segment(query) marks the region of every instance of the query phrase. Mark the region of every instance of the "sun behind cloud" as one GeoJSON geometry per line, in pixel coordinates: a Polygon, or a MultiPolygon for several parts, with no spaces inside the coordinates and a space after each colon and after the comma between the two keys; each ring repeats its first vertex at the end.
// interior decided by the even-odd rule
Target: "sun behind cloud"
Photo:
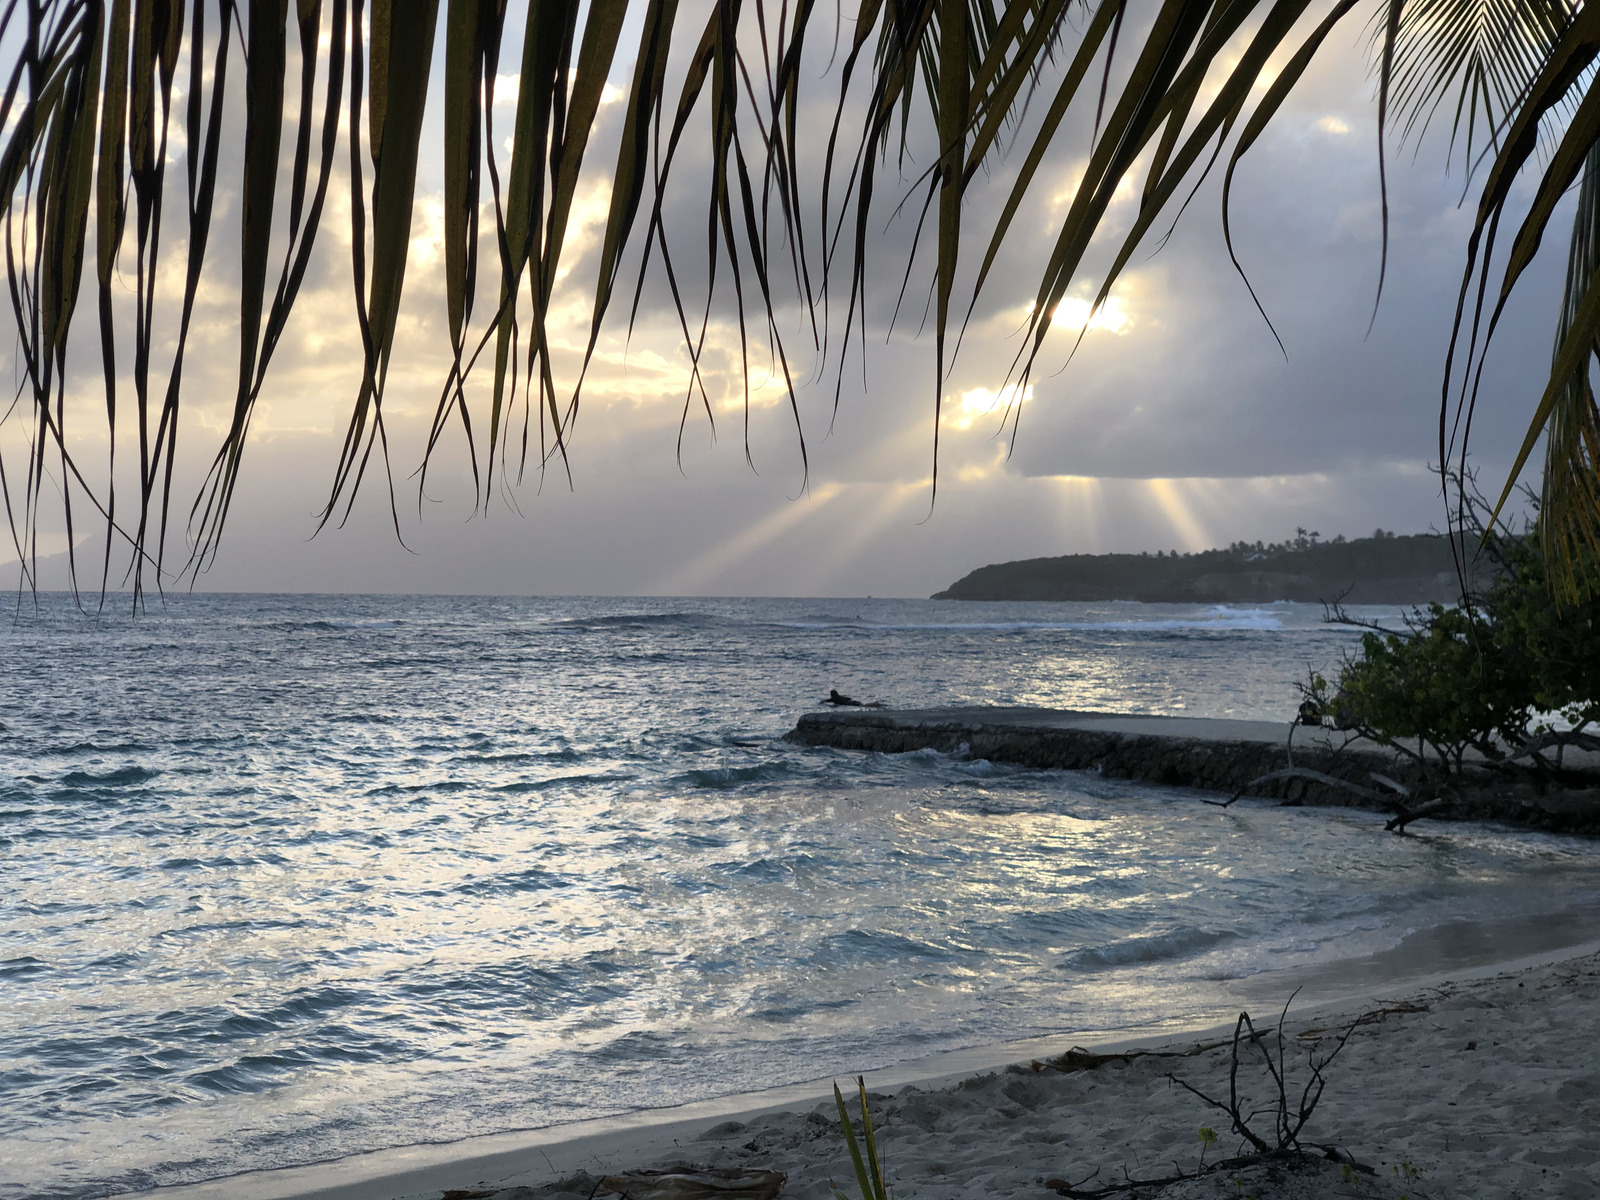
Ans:
{"type": "Polygon", "coordinates": [[[1061,301],[1053,311],[1053,323],[1068,329],[1082,329],[1087,322],[1088,330],[1103,330],[1118,334],[1126,333],[1130,326],[1131,318],[1120,297],[1113,295],[1097,310],[1091,312],[1091,301],[1077,297],[1069,297],[1061,301]]]}

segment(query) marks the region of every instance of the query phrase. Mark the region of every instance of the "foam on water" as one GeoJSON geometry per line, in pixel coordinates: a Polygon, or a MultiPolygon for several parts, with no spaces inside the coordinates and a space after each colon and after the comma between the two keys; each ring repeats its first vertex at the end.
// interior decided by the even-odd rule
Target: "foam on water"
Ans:
{"type": "MultiPolygon", "coordinates": [[[[894,632],[925,631],[962,631],[1008,633],[1040,631],[1097,631],[1150,632],[1190,630],[1227,632],[1245,630],[1276,631],[1284,629],[1282,613],[1259,608],[1237,610],[1228,606],[1213,606],[1180,616],[1142,616],[1111,620],[1042,620],[944,621],[884,623],[857,617],[844,620],[819,619],[784,622],[789,628],[822,630],[843,629],[894,632]]],[[[1141,609],[1152,606],[1129,604],[1123,608],[1141,609]]],[[[1069,605],[1051,605],[1057,609],[1069,605]]]]}
{"type": "Polygon", "coordinates": [[[938,1051],[1211,1013],[1237,980],[1266,981],[1287,967],[1329,970],[1449,922],[1600,904],[1600,857],[1593,844],[1481,826],[1435,826],[1398,840],[1365,812],[1202,806],[1191,793],[928,752],[886,756],[794,747],[777,739],[830,688],[910,706],[984,702],[1280,720],[1295,707],[1294,680],[1335,663],[1354,635],[1322,624],[1313,606],[965,605],[894,601],[482,600],[184,596],[140,619],[85,619],[54,599],[6,629],[0,688],[0,863],[0,1199],[92,1196],[400,1144],[553,1124],[887,1065],[938,1051]]]}

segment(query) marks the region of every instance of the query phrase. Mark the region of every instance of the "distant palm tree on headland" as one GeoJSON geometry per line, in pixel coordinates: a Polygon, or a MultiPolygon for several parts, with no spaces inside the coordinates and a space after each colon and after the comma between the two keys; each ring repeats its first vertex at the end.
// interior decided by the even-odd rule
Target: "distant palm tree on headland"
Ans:
{"type": "MultiPolygon", "coordinates": [[[[563,456],[584,377],[556,378],[546,326],[587,141],[626,29],[633,60],[593,296],[586,368],[630,247],[668,280],[696,375],[706,329],[681,297],[665,239],[662,196],[691,126],[710,137],[703,179],[714,269],[720,252],[741,310],[755,313],[787,379],[792,367],[774,311],[784,294],[800,297],[816,352],[839,361],[863,319],[869,215],[888,156],[926,132],[940,153],[909,188],[935,246],[929,391],[936,407],[956,336],[1048,154],[1093,115],[1092,151],[1042,271],[1012,381],[1020,388],[1121,182],[1140,166],[1141,210],[1097,292],[1101,304],[1145,234],[1172,221],[1203,175],[1222,165],[1225,217],[1234,171],[1338,24],[1369,21],[1379,79],[1379,125],[1404,138],[1446,113],[1479,199],[1440,407],[1440,462],[1463,463],[1480,362],[1504,302],[1536,251],[1559,197],[1583,175],[1554,365],[1511,478],[1548,432],[1540,529],[1557,561],[1575,565],[1600,539],[1600,426],[1588,373],[1600,329],[1599,89],[1591,87],[1600,40],[1600,9],[1552,0],[861,0],[853,19],[814,0],[612,0],[535,0],[518,7],[482,0],[274,0],[8,0],[0,14],[0,52],[8,56],[0,129],[9,277],[23,383],[9,419],[31,419],[27,465],[0,463],[13,534],[25,565],[36,555],[35,523],[53,477],[70,523],[100,522],[133,553],[135,587],[181,525],[191,569],[202,569],[219,544],[261,384],[305,276],[331,187],[349,187],[356,305],[365,363],[322,520],[344,515],[376,450],[384,458],[383,398],[405,271],[430,69],[443,37],[443,225],[451,358],[427,452],[452,420],[466,425],[479,489],[526,459],[532,422],[542,463],[563,456]],[[243,125],[238,261],[240,351],[231,420],[193,507],[173,506],[172,477],[186,340],[198,288],[225,248],[208,245],[225,135],[243,125]],[[89,404],[65,393],[67,351],[89,250],[112,458],[95,487],[74,455],[68,427],[89,404]],[[998,215],[963,213],[964,190],[1027,115],[1014,186],[998,215]],[[157,307],[163,209],[178,204],[187,229],[181,292],[157,307]],[[475,311],[481,202],[492,199],[499,286],[493,312],[475,311]],[[800,108],[831,51],[837,112],[827,130],[808,129],[800,108]],[[1506,254],[1495,255],[1514,180],[1532,160],[1538,187],[1506,254]],[[508,155],[492,122],[493,85],[504,64],[521,79],[508,155]],[[117,503],[115,448],[130,419],[138,436],[138,496],[117,503]],[[820,187],[801,179],[799,142],[827,138],[820,187]],[[136,259],[131,299],[112,283],[123,252],[136,259]],[[956,295],[961,255],[978,263],[972,291],[956,295]],[[469,406],[464,377],[483,377],[488,400],[469,406]],[[182,177],[166,168],[174,135],[186,146],[182,177]],[[154,364],[152,338],[163,320],[176,331],[154,364]],[[122,307],[131,307],[132,339],[115,332],[122,307]]],[[[1559,582],[1572,595],[1589,590],[1588,575],[1569,568],[1559,582]]]]}

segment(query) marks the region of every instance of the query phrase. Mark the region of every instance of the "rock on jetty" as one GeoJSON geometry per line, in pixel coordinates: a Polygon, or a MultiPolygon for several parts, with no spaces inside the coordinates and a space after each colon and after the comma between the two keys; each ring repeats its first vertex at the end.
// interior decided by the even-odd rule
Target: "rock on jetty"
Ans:
{"type": "MultiPolygon", "coordinates": [[[[1416,768],[1390,748],[1325,728],[1240,720],[1111,714],[1041,708],[952,707],[914,710],[839,710],[803,714],[785,740],[799,744],[888,753],[928,749],[1038,768],[1094,770],[1106,776],[1277,799],[1282,803],[1392,809],[1375,788],[1374,774],[1411,786],[1418,781],[1416,768]],[[1291,766],[1305,768],[1358,787],[1368,795],[1304,777],[1259,780],[1291,766]]],[[[1600,833],[1600,774],[1575,786],[1539,788],[1534,782],[1474,767],[1457,784],[1461,799],[1442,815],[1474,819],[1501,819],[1557,831],[1600,833]]]]}

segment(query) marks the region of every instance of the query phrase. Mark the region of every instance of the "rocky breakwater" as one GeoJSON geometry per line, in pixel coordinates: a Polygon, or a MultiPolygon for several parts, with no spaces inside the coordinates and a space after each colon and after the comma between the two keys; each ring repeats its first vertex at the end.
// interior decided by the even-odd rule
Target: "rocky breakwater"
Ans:
{"type": "MultiPolygon", "coordinates": [[[[1327,729],[1275,723],[1219,719],[1110,714],[1039,708],[953,707],[915,710],[843,709],[803,714],[785,740],[798,744],[887,753],[927,749],[1037,768],[1097,771],[1105,776],[1273,799],[1282,803],[1327,805],[1393,811],[1399,806],[1376,776],[1413,788],[1420,782],[1418,769],[1390,748],[1327,729]],[[1284,773],[1290,766],[1326,776],[1328,781],[1284,773]]],[[[1563,787],[1472,766],[1454,782],[1455,801],[1429,816],[1506,820],[1557,831],[1600,834],[1600,769],[1592,781],[1576,775],[1563,787]]]]}

